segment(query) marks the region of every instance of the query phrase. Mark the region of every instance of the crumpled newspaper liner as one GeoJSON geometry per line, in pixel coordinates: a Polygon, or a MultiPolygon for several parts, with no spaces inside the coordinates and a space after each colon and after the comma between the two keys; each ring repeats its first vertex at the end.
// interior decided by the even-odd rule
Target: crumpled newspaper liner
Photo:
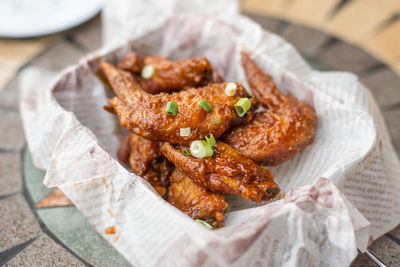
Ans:
{"type": "Polygon", "coordinates": [[[51,87],[37,87],[39,74],[46,78],[45,72],[29,69],[22,75],[20,107],[29,146],[36,165],[47,170],[44,184],[50,187],[58,186],[72,200],[98,232],[135,266],[281,266],[348,266],[357,254],[357,248],[364,251],[371,237],[375,239],[398,224],[400,220],[400,171],[400,166],[378,108],[370,94],[354,75],[340,72],[318,72],[311,69],[290,45],[275,35],[265,31],[248,18],[237,14],[226,16],[210,16],[206,14],[181,14],[174,10],[152,31],[134,35],[134,39],[117,49],[99,51],[81,60],[79,65],[68,68],[58,77],[51,87]],[[307,101],[315,107],[319,121],[315,142],[303,152],[280,166],[271,168],[277,182],[286,194],[285,198],[271,203],[259,205],[236,198],[229,198],[233,210],[226,215],[225,227],[215,230],[207,230],[159,197],[146,181],[131,173],[118,163],[115,156],[120,137],[118,122],[115,117],[102,109],[110,92],[97,76],[99,61],[115,62],[128,51],[136,51],[142,54],[158,54],[174,59],[205,55],[228,81],[239,81],[247,86],[240,62],[240,49],[248,49],[259,66],[272,76],[279,88],[307,101]],[[104,233],[111,227],[115,228],[115,234],[104,233]]]}

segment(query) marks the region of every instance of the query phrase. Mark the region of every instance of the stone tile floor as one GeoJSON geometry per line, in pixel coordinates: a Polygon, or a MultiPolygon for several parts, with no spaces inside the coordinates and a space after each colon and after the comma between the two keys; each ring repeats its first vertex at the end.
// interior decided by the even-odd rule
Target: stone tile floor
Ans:
{"type": "MultiPolygon", "coordinates": [[[[104,246],[79,250],[82,246],[73,244],[79,229],[90,233],[90,227],[82,217],[77,225],[70,223],[76,230],[69,236],[63,237],[63,227],[52,218],[63,217],[65,221],[70,216],[80,216],[75,207],[34,209],[34,204],[51,191],[40,184],[44,173],[33,167],[26,149],[25,139],[18,111],[17,96],[17,74],[0,89],[0,242],[0,265],[13,266],[33,266],[38,265],[55,266],[128,265],[95,233],[85,241],[99,244],[103,242],[104,246]],[[114,255],[107,258],[103,255],[114,255]],[[110,262],[105,262],[109,259],[114,259],[110,262]],[[101,255],[87,255],[96,253],[101,255]]],[[[400,153],[400,79],[396,74],[378,61],[362,51],[316,30],[265,17],[255,16],[254,18],[266,28],[281,35],[292,43],[316,68],[329,69],[348,70],[356,72],[362,81],[370,88],[383,112],[397,152],[400,153]]],[[[28,65],[40,66],[51,70],[60,70],[70,64],[76,63],[81,56],[98,48],[101,43],[101,30],[99,16],[77,28],[49,37],[18,58],[21,69],[28,65]]],[[[400,266],[400,226],[375,241],[370,247],[371,251],[389,266],[400,266]]],[[[360,255],[351,266],[375,266],[366,256],[360,255]]]]}

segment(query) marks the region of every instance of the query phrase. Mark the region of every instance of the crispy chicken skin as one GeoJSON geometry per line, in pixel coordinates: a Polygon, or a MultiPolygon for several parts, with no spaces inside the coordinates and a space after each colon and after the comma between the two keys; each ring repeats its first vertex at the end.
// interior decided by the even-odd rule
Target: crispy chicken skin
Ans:
{"type": "Polygon", "coordinates": [[[257,101],[266,108],[265,110],[254,114],[254,119],[250,123],[232,128],[229,132],[224,135],[223,140],[239,151],[243,155],[259,163],[266,165],[277,165],[289,159],[303,150],[307,146],[313,142],[317,125],[317,116],[314,109],[306,103],[297,99],[293,96],[289,94],[284,94],[278,90],[270,76],[266,74],[252,61],[247,53],[242,52],[242,63],[248,83],[254,94],[257,101]]]}
{"type": "MultiPolygon", "coordinates": [[[[217,138],[221,136],[224,132],[232,126],[250,121],[254,112],[250,109],[244,117],[239,117],[235,111],[234,104],[242,97],[249,97],[243,86],[237,83],[237,92],[235,96],[227,96],[224,92],[226,84],[222,83],[210,84],[201,88],[194,88],[170,94],[164,93],[153,95],[144,92],[129,73],[118,69],[109,63],[103,62],[100,67],[117,95],[118,96],[108,100],[113,110],[117,115],[121,125],[125,127],[132,132],[149,140],[156,141],[163,141],[175,144],[190,144],[192,140],[203,139],[205,135],[211,133],[217,138]],[[165,111],[167,104],[170,100],[178,104],[177,115],[168,115],[165,111]],[[207,112],[197,104],[203,99],[207,100],[212,106],[212,110],[207,112]],[[191,131],[190,135],[186,137],[180,136],[180,129],[190,127],[191,131]],[[214,121],[220,121],[216,125],[214,121]]],[[[110,106],[104,109],[111,111],[110,106]]],[[[256,102],[252,98],[253,107],[256,102]]]]}
{"type": "Polygon", "coordinates": [[[134,52],[129,52],[131,53],[128,53],[122,57],[118,64],[118,68],[129,71],[134,73],[138,73],[141,71],[142,65],[138,54],[134,52]]]}
{"type": "Polygon", "coordinates": [[[136,80],[144,91],[153,94],[161,92],[168,92],[179,91],[183,89],[188,89],[194,87],[203,86],[211,82],[223,82],[223,80],[219,74],[212,67],[208,60],[204,57],[195,57],[187,59],[175,61],[171,61],[160,56],[146,56],[141,63],[138,53],[130,52],[123,57],[118,64],[119,68],[132,72],[136,80]],[[151,65],[155,68],[154,76],[150,79],[142,78],[140,74],[142,66],[151,65]]]}
{"type": "Polygon", "coordinates": [[[186,173],[195,182],[205,188],[213,192],[217,193],[241,195],[244,199],[250,199],[256,202],[270,199],[276,196],[280,190],[277,184],[274,183],[271,172],[258,165],[253,161],[243,156],[230,146],[218,140],[215,146],[217,152],[211,157],[198,159],[192,156],[186,156],[179,150],[165,142],[161,147],[162,154],[179,169],[186,173]]]}
{"type": "Polygon", "coordinates": [[[128,162],[132,170],[132,172],[146,179],[161,196],[165,195],[168,182],[168,178],[172,171],[172,165],[168,162],[166,158],[161,155],[159,143],[149,141],[137,135],[128,132],[124,137],[122,141],[117,154],[120,161],[125,163],[128,162]]]}
{"type": "Polygon", "coordinates": [[[165,157],[162,156],[159,143],[147,140],[135,134],[131,134],[130,145],[130,149],[129,164],[132,168],[132,172],[146,179],[161,196],[165,195],[168,182],[168,178],[172,171],[172,167],[165,157]]]}
{"type": "Polygon", "coordinates": [[[224,214],[224,210],[229,206],[225,200],[224,196],[210,191],[202,187],[197,184],[183,172],[176,168],[170,177],[170,185],[168,188],[168,201],[173,205],[189,216],[194,219],[202,219],[214,227],[218,228],[223,226],[224,214]]]}

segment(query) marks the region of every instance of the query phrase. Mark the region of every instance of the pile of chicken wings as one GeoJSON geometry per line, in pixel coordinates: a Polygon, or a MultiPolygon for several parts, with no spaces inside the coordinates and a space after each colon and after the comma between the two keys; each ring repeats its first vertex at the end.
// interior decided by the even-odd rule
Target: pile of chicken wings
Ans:
{"type": "Polygon", "coordinates": [[[270,171],[261,166],[272,166],[280,164],[302,151],[313,142],[317,125],[317,116],[313,107],[289,94],[284,94],[278,89],[269,75],[265,74],[246,52],[241,52],[241,61],[252,95],[247,94],[244,86],[237,82],[225,82],[205,57],[197,57],[176,61],[171,61],[159,56],[147,56],[142,58],[136,53],[132,52],[125,55],[116,66],[110,63],[102,62],[99,67],[116,96],[108,100],[109,104],[103,109],[117,115],[121,125],[129,130],[123,139],[118,151],[118,157],[121,162],[130,166],[133,172],[147,180],[160,195],[173,205],[192,218],[211,228],[223,226],[224,216],[229,206],[225,199],[224,194],[233,194],[257,202],[273,199],[281,192],[270,171]]]}

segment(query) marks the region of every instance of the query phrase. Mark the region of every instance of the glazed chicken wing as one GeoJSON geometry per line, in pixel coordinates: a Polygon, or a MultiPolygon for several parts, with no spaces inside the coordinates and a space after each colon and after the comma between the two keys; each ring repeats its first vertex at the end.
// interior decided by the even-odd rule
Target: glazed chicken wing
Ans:
{"type": "Polygon", "coordinates": [[[232,128],[224,137],[223,140],[236,149],[245,156],[265,165],[276,165],[292,157],[303,150],[307,146],[313,142],[317,125],[317,116],[314,109],[306,103],[297,99],[293,96],[289,94],[284,94],[278,90],[270,76],[266,74],[252,61],[247,53],[242,52],[242,64],[249,84],[258,102],[265,107],[265,110],[254,114],[254,119],[250,123],[232,128]]]}
{"type": "Polygon", "coordinates": [[[277,184],[274,183],[271,172],[258,165],[253,161],[243,156],[230,146],[222,142],[217,141],[215,147],[217,152],[211,157],[198,159],[188,155],[184,155],[181,151],[166,143],[161,146],[161,150],[164,156],[178,168],[191,177],[196,183],[213,192],[219,193],[240,195],[246,199],[250,199],[256,202],[270,199],[276,196],[280,190],[277,184]]]}
{"type": "MultiPolygon", "coordinates": [[[[120,124],[132,132],[145,138],[154,141],[165,141],[174,144],[190,144],[191,141],[198,139],[203,139],[205,135],[211,133],[217,138],[221,136],[230,126],[250,121],[253,113],[251,108],[243,117],[237,115],[234,105],[240,98],[248,96],[243,86],[237,83],[237,93],[233,96],[227,96],[224,92],[226,83],[214,84],[210,84],[201,88],[195,88],[170,94],[162,93],[155,95],[148,94],[142,90],[129,73],[119,70],[109,63],[103,62],[100,66],[110,84],[117,96],[109,100],[112,108],[106,106],[106,110],[115,112],[120,120],[120,124]],[[167,103],[171,101],[177,103],[177,111],[176,115],[168,115],[166,112],[167,103]],[[207,100],[212,109],[208,112],[199,105],[200,100],[207,100]],[[190,132],[189,136],[180,136],[180,128],[190,128],[190,132]]],[[[251,101],[254,107],[255,102],[252,98],[251,101]]]]}
{"type": "Polygon", "coordinates": [[[171,61],[160,56],[148,56],[144,58],[143,62],[140,62],[138,54],[131,52],[124,56],[120,61],[118,65],[119,68],[130,71],[135,74],[134,76],[137,81],[144,91],[154,94],[161,92],[166,92],[179,91],[183,89],[187,89],[199,86],[203,86],[211,82],[222,82],[223,80],[219,75],[212,67],[208,60],[204,57],[197,57],[175,61],[171,61]],[[146,66],[150,65],[154,67],[154,73],[151,78],[147,79],[143,78],[140,74],[142,67],[146,66]]]}
{"type": "Polygon", "coordinates": [[[159,143],[149,141],[135,134],[128,133],[123,140],[118,151],[118,159],[126,164],[127,160],[132,170],[132,172],[146,179],[161,196],[165,195],[168,182],[168,178],[172,171],[172,167],[165,157],[163,157],[160,151],[159,143]]]}
{"type": "Polygon", "coordinates": [[[228,206],[228,205],[223,196],[219,194],[211,192],[197,184],[183,172],[176,168],[170,177],[170,185],[168,189],[168,201],[173,205],[189,216],[194,219],[202,219],[214,227],[218,228],[223,226],[224,215],[224,211],[228,206]]]}

